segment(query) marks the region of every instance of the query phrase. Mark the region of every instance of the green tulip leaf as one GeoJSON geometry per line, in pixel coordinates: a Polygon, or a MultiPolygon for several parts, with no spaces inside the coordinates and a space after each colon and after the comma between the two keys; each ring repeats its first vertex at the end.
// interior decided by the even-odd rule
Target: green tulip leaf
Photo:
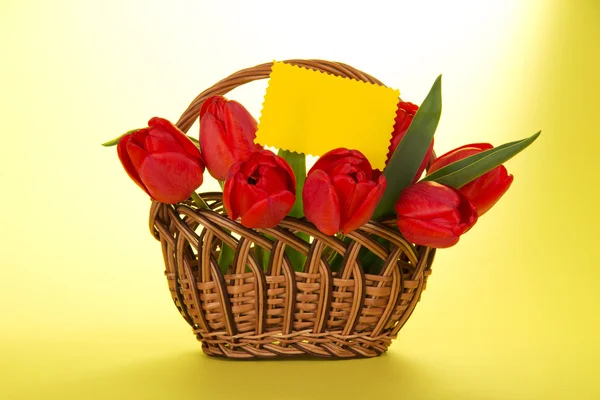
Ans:
{"type": "Polygon", "coordinates": [[[302,198],[302,192],[306,176],[306,167],[305,154],[279,149],[278,155],[286,160],[294,173],[296,180],[296,200],[292,209],[289,214],[291,217],[300,218],[304,216],[302,198]]]}
{"type": "Polygon", "coordinates": [[[429,93],[415,115],[407,131],[395,150],[388,164],[383,173],[387,181],[387,188],[373,215],[372,220],[387,216],[393,213],[393,209],[403,189],[411,184],[426,154],[438,125],[442,110],[441,87],[441,74],[435,81],[429,93]]]}
{"type": "MultiPolygon", "coordinates": [[[[291,210],[288,215],[297,218],[302,218],[304,215],[303,208],[302,193],[306,177],[306,157],[304,153],[300,153],[279,149],[278,155],[286,160],[290,166],[296,178],[296,200],[291,210]]],[[[287,245],[285,251],[293,266],[295,271],[302,271],[306,260],[306,256],[287,245]]],[[[310,239],[309,236],[303,233],[297,233],[297,236],[308,243],[310,239]]]]}
{"type": "Polygon", "coordinates": [[[422,181],[433,181],[456,188],[460,188],[475,179],[501,165],[526,148],[536,140],[541,133],[541,131],[528,138],[521,140],[508,143],[470,156],[450,164],[440,169],[425,177],[422,181]]]}
{"type": "Polygon", "coordinates": [[[188,138],[195,144],[198,146],[199,146],[199,141],[195,138],[189,135],[186,135],[187,137],[188,138]]]}
{"type": "Polygon", "coordinates": [[[110,147],[118,144],[121,139],[126,136],[134,132],[139,130],[139,128],[137,129],[135,129],[128,131],[125,133],[121,135],[116,138],[102,144],[102,146],[106,147],[110,147]]]}

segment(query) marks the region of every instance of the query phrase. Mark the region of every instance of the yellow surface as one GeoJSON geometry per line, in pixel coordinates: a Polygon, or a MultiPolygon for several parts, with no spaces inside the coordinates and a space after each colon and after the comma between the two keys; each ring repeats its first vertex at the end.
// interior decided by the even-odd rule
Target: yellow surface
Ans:
{"type": "MultiPolygon", "coordinates": [[[[324,2],[301,2],[288,11],[284,2],[152,2],[10,1],[0,2],[0,108],[2,117],[0,149],[0,399],[17,399],[474,399],[600,399],[598,375],[600,360],[599,164],[600,2],[594,0],[366,2],[363,8],[324,2]],[[293,58],[322,58],[346,62],[401,90],[403,99],[422,102],[435,76],[442,72],[444,108],[436,139],[436,151],[443,152],[468,142],[489,141],[495,145],[543,131],[540,139],[506,165],[516,179],[506,196],[454,247],[437,253],[432,278],[419,306],[388,353],[379,359],[343,362],[225,362],[207,358],[171,302],[163,272],[160,246],[148,235],[148,197],[125,175],[115,151],[99,144],[144,123],[155,114],[174,120],[198,93],[234,71],[260,63],[293,58]]],[[[259,116],[266,81],[230,93],[259,116]]]]}
{"type": "Polygon", "coordinates": [[[344,148],[359,150],[367,157],[373,168],[384,169],[393,128],[400,91],[382,86],[336,76],[280,62],[274,62],[270,76],[258,127],[256,142],[268,146],[316,156],[322,155],[333,149],[344,148]]]}

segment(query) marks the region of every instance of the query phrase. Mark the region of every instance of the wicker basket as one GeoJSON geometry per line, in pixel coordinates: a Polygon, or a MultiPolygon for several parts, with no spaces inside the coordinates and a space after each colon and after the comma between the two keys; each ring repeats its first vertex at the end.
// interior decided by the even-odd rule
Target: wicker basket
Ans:
{"type": "MultiPolygon", "coordinates": [[[[373,357],[385,352],[413,311],[426,284],[436,249],[409,244],[400,234],[393,220],[368,223],[342,240],[322,234],[306,220],[287,217],[274,229],[248,229],[228,218],[225,214],[220,193],[204,193],[203,197],[211,209],[198,209],[190,200],[173,206],[153,201],[150,212],[150,229],[155,238],[161,242],[169,288],[175,304],[184,318],[189,323],[206,354],[239,359],[309,355],[333,358],[373,357]],[[384,262],[376,274],[367,273],[357,258],[360,248],[365,248],[384,262]],[[235,257],[225,274],[220,270],[217,260],[223,243],[235,249],[235,257]],[[287,246],[307,256],[304,270],[295,272],[285,251],[287,246]],[[257,259],[256,250],[260,248],[270,252],[269,266],[265,269],[257,259]],[[335,252],[343,260],[333,273],[329,261],[335,252]],[[312,238],[308,243],[297,236],[300,231],[312,238]],[[391,245],[385,247],[380,239],[386,239],[391,245]]],[[[232,74],[198,96],[184,113],[176,125],[186,133],[197,117],[203,101],[213,95],[223,95],[242,84],[269,77],[272,63],[267,63],[232,74]]],[[[341,63],[317,60],[290,60],[286,62],[337,75],[377,84],[382,84],[369,75],[341,63]]]]}

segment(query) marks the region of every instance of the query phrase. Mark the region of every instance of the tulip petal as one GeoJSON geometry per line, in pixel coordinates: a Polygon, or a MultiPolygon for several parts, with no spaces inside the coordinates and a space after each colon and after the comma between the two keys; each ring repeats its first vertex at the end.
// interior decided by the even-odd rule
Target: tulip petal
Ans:
{"type": "Polygon", "coordinates": [[[246,160],[241,165],[240,172],[243,176],[248,177],[252,176],[257,177],[258,171],[260,166],[265,166],[274,167],[275,164],[271,157],[267,157],[260,153],[255,153],[246,160]]]}
{"type": "MultiPolygon", "coordinates": [[[[182,150],[182,147],[175,137],[175,133],[179,130],[167,120],[157,117],[152,117],[148,122],[149,129],[148,130],[148,138],[146,139],[146,143],[150,143],[153,139],[155,140],[160,139],[165,143],[171,146],[170,149],[174,151],[178,151],[182,150]]],[[[150,150],[147,146],[145,147],[150,150]]]]}
{"type": "Polygon", "coordinates": [[[254,141],[256,137],[257,123],[250,113],[238,102],[231,100],[224,105],[223,120],[225,131],[234,138],[239,139],[235,142],[240,146],[237,149],[244,153],[256,151],[254,141]]]}
{"type": "Polygon", "coordinates": [[[143,190],[150,196],[150,194],[148,190],[143,183],[136,169],[133,165],[128,154],[127,149],[128,144],[131,139],[132,135],[127,135],[120,140],[117,146],[117,150],[118,156],[126,172],[131,179],[143,190]]]}
{"type": "Polygon", "coordinates": [[[461,146],[443,155],[444,156],[445,156],[450,153],[452,153],[458,150],[461,150],[465,148],[475,148],[481,150],[479,151],[483,151],[491,149],[495,146],[489,143],[471,143],[473,144],[469,144],[461,146]]]}
{"type": "Polygon", "coordinates": [[[362,182],[356,185],[355,193],[350,208],[351,210],[350,217],[342,226],[342,232],[346,234],[359,228],[370,220],[375,210],[385,191],[386,185],[386,178],[381,174],[376,185],[373,181],[366,182],[362,182]]]}
{"type": "Polygon", "coordinates": [[[351,150],[344,148],[339,148],[330,151],[321,156],[314,165],[309,172],[309,176],[314,170],[322,170],[330,174],[332,174],[334,168],[338,166],[348,164],[355,167],[359,170],[364,171],[367,175],[369,180],[371,179],[372,169],[368,160],[359,150],[351,150]]]}
{"type": "MultiPolygon", "coordinates": [[[[177,142],[185,152],[189,155],[194,158],[201,158],[200,152],[196,146],[182,131],[169,121],[165,119],[158,117],[154,117],[149,120],[149,128],[162,128],[163,131],[170,136],[171,140],[177,142]]],[[[150,129],[150,133],[153,134],[154,129],[150,129]]]]}
{"type": "Polygon", "coordinates": [[[373,169],[372,172],[372,179],[373,181],[377,181],[382,174],[382,171],[378,169],[373,169]]]}
{"type": "Polygon", "coordinates": [[[261,166],[258,173],[259,177],[258,181],[256,183],[256,187],[262,189],[265,193],[272,194],[277,193],[283,190],[290,190],[292,187],[295,193],[295,185],[292,184],[289,174],[286,170],[267,166],[261,166]]]}
{"type": "Polygon", "coordinates": [[[456,209],[460,203],[460,196],[458,190],[433,182],[421,182],[408,187],[402,192],[396,205],[396,211],[398,215],[402,215],[408,217],[425,219],[439,217],[445,218],[455,215],[456,209]]]}
{"type": "Polygon", "coordinates": [[[458,208],[458,210],[460,217],[460,222],[454,232],[461,235],[469,231],[475,224],[478,220],[479,216],[477,210],[470,200],[459,192],[461,198],[461,202],[458,208]]]}
{"type": "Polygon", "coordinates": [[[174,204],[189,198],[192,192],[199,187],[202,183],[203,178],[202,173],[203,169],[199,161],[180,153],[155,153],[146,157],[138,171],[142,180],[153,198],[158,201],[169,204],[174,204]]]}
{"type": "Polygon", "coordinates": [[[450,164],[472,155],[477,154],[485,150],[493,148],[492,144],[486,143],[476,143],[462,146],[452,150],[440,156],[433,162],[431,166],[428,170],[428,175],[450,164]]]}
{"type": "Polygon", "coordinates": [[[327,171],[330,169],[328,165],[337,163],[339,159],[346,157],[350,157],[351,153],[350,149],[344,148],[336,148],[324,154],[318,159],[309,172],[309,174],[314,170],[322,170],[327,171]]]}
{"type": "Polygon", "coordinates": [[[276,227],[292,208],[295,201],[295,196],[288,190],[282,191],[266,198],[254,204],[242,217],[241,222],[245,227],[252,228],[272,228],[276,227]]]}
{"type": "Polygon", "coordinates": [[[254,185],[248,183],[244,176],[242,174],[238,174],[236,181],[236,187],[237,202],[239,205],[239,212],[242,218],[253,208],[255,204],[269,197],[268,193],[254,185]]]}
{"type": "Polygon", "coordinates": [[[502,165],[489,172],[460,188],[459,191],[467,197],[476,208],[479,216],[484,214],[492,208],[507,191],[510,187],[514,179],[512,175],[509,175],[505,167],[502,165]]]}
{"type": "Polygon", "coordinates": [[[139,170],[143,164],[148,155],[148,153],[141,145],[137,143],[136,137],[132,136],[131,139],[126,142],[126,150],[132,165],[139,173],[139,170]]]}
{"type": "Polygon", "coordinates": [[[397,106],[395,121],[388,151],[386,165],[388,164],[395,150],[408,129],[418,109],[418,106],[409,102],[399,102],[397,106]]]}
{"type": "Polygon", "coordinates": [[[445,248],[453,246],[459,241],[459,237],[451,230],[433,223],[429,221],[404,217],[398,218],[398,228],[406,240],[415,244],[436,248],[445,248]]]}
{"type": "Polygon", "coordinates": [[[223,110],[226,103],[227,103],[227,99],[222,96],[212,96],[203,102],[199,114],[201,120],[207,112],[214,116],[218,119],[222,119],[223,110]]]}
{"type": "MultiPolygon", "coordinates": [[[[361,216],[356,216],[355,214],[360,207],[362,203],[366,200],[367,196],[372,189],[376,187],[375,183],[371,181],[361,181],[363,182],[353,183],[352,190],[347,197],[343,196],[343,202],[338,189],[336,188],[340,202],[340,209],[341,219],[340,224],[343,231],[347,223],[352,219],[361,216]]],[[[334,182],[337,180],[334,176],[334,182]]]]}
{"type": "Polygon", "coordinates": [[[238,172],[240,167],[240,163],[237,163],[232,166],[230,170],[224,186],[223,193],[223,204],[231,220],[235,220],[240,216],[239,210],[240,208],[238,203],[239,197],[235,196],[236,190],[236,183],[239,179],[243,179],[242,175],[238,172]]]}
{"type": "Polygon", "coordinates": [[[171,139],[166,139],[162,137],[152,135],[148,135],[145,140],[144,147],[147,151],[151,153],[156,152],[180,152],[184,149],[175,141],[171,139]]]}
{"type": "Polygon", "coordinates": [[[201,120],[200,125],[200,144],[206,167],[211,175],[216,179],[222,181],[226,179],[229,168],[237,161],[232,152],[230,147],[226,141],[223,125],[211,114],[207,113],[201,120]]]}
{"type": "Polygon", "coordinates": [[[427,167],[432,156],[435,139],[433,137],[432,140],[427,151],[425,156],[414,177],[412,183],[417,183],[415,182],[419,181],[427,167]]]}
{"type": "Polygon", "coordinates": [[[346,175],[329,175],[329,178],[334,188],[337,195],[339,205],[340,209],[340,226],[347,220],[347,215],[351,215],[350,212],[350,203],[354,195],[356,188],[357,183],[350,176],[346,175]]]}
{"type": "Polygon", "coordinates": [[[309,174],[305,182],[302,195],[303,201],[304,213],[307,219],[313,223],[319,230],[327,235],[335,235],[340,229],[340,207],[338,197],[329,177],[324,171],[316,170],[309,174]]]}
{"type": "Polygon", "coordinates": [[[179,130],[170,123],[170,122],[161,118],[155,117],[150,119],[148,123],[149,127],[148,132],[148,136],[146,139],[146,149],[151,150],[148,146],[153,141],[161,141],[169,147],[164,150],[180,151],[184,149],[175,137],[175,133],[179,130]]]}
{"type": "Polygon", "coordinates": [[[398,217],[398,226],[405,238],[413,243],[425,245],[432,247],[449,247],[456,243],[459,237],[473,227],[478,218],[477,211],[469,199],[457,190],[434,182],[425,181],[410,186],[403,191],[395,207],[398,217]]]}

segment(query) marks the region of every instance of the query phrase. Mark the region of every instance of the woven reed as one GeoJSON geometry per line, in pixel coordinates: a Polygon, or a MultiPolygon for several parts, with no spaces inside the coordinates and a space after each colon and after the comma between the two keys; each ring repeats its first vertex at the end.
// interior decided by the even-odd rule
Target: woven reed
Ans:
{"type": "MultiPolygon", "coordinates": [[[[399,233],[393,220],[368,223],[342,240],[324,235],[306,220],[287,217],[275,229],[248,229],[226,217],[220,193],[203,193],[211,210],[199,209],[190,200],[173,206],[152,201],[150,213],[150,231],[162,246],[169,289],[176,306],[195,334],[206,354],[241,359],[265,357],[311,355],[334,358],[373,357],[385,352],[413,311],[426,284],[436,249],[409,244],[399,233]],[[366,248],[384,262],[378,273],[367,273],[357,258],[360,248],[366,248]],[[235,259],[224,274],[216,261],[223,243],[235,249],[235,259]],[[287,246],[307,256],[303,270],[295,272],[285,250],[287,246]],[[269,266],[264,270],[255,255],[258,248],[270,252],[269,266]],[[334,251],[343,258],[340,268],[333,272],[329,262],[334,251]],[[313,238],[308,243],[297,236],[300,231],[313,238]],[[388,248],[379,243],[379,237],[392,243],[388,248]]],[[[209,96],[222,95],[241,85],[255,80],[269,78],[272,62],[234,73],[200,94],[183,114],[176,125],[186,133],[198,116],[201,105],[209,96]]],[[[379,81],[367,74],[341,63],[317,60],[288,60],[286,62],[325,72],[381,85],[379,81]]]]}

